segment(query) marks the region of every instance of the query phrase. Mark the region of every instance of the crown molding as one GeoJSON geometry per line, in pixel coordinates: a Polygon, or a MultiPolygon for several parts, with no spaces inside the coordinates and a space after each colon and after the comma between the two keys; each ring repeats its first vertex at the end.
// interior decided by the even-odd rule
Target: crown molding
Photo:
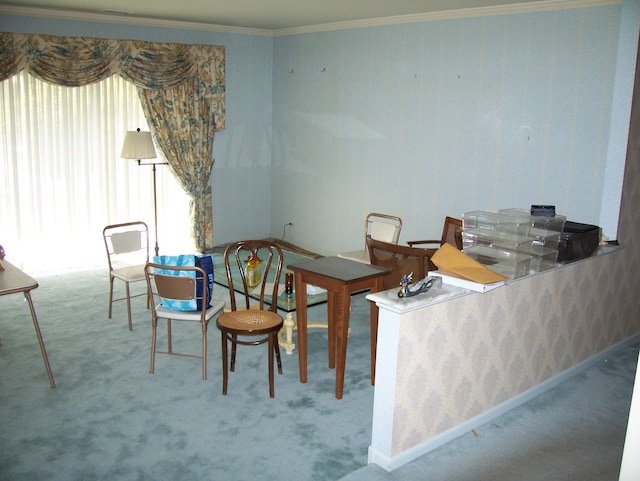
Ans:
{"type": "Polygon", "coordinates": [[[623,0],[542,0],[537,2],[529,2],[522,4],[516,4],[486,7],[478,7],[398,16],[342,22],[302,27],[297,27],[273,30],[274,36],[282,36],[336,30],[371,27],[398,24],[417,23],[429,21],[446,20],[486,16],[492,16],[540,12],[544,11],[592,7],[607,6],[621,4],[623,0]]]}
{"type": "Polygon", "coordinates": [[[480,7],[369,19],[358,20],[272,30],[228,26],[197,22],[176,21],[148,18],[116,13],[93,13],[41,8],[0,5],[0,14],[48,18],[59,20],[69,20],[124,24],[151,27],[181,29],[263,36],[282,36],[329,31],[423,22],[485,16],[530,13],[554,10],[606,6],[621,4],[623,0],[542,0],[536,2],[486,7],[480,7]]]}
{"type": "Polygon", "coordinates": [[[244,34],[262,36],[272,36],[274,31],[263,29],[235,27],[197,22],[176,21],[141,17],[116,13],[96,13],[29,7],[20,7],[4,5],[0,5],[0,14],[46,18],[62,20],[89,21],[93,22],[125,24],[129,25],[202,31],[244,34]]]}

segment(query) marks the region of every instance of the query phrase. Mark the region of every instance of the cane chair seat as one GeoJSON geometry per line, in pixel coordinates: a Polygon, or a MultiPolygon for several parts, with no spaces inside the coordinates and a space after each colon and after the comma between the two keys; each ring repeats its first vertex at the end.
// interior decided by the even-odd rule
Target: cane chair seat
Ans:
{"type": "Polygon", "coordinates": [[[277,332],[282,327],[283,321],[281,316],[269,311],[250,309],[251,310],[232,311],[224,315],[217,323],[222,326],[228,331],[237,334],[267,334],[273,330],[277,332]]]}

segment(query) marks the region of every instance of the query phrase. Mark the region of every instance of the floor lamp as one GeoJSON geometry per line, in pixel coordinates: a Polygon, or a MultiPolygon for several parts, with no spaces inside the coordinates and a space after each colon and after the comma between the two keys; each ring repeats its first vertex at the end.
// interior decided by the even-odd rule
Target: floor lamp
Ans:
{"type": "Polygon", "coordinates": [[[127,159],[133,159],[137,160],[138,165],[152,165],[153,191],[154,223],[155,241],[155,256],[159,255],[157,220],[157,205],[156,182],[156,165],[168,165],[167,161],[158,163],[154,162],[142,163],[141,159],[153,159],[157,157],[152,138],[151,133],[147,131],[141,131],[139,128],[135,131],[127,131],[121,153],[121,157],[127,159]]]}

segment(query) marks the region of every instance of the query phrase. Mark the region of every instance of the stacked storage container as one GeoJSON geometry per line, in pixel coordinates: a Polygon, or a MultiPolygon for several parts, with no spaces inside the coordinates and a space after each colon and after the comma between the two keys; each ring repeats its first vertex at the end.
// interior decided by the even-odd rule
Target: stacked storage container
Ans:
{"type": "Polygon", "coordinates": [[[489,268],[511,279],[515,279],[529,274],[543,271],[555,266],[558,253],[558,243],[566,220],[564,216],[547,217],[543,216],[532,216],[526,209],[505,209],[498,212],[474,211],[463,214],[463,251],[489,268]]]}

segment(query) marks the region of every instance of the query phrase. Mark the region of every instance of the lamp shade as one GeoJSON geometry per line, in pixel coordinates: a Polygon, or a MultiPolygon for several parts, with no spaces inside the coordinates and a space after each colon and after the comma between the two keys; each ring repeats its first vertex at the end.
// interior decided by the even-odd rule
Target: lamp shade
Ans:
{"type": "Polygon", "coordinates": [[[156,152],[150,132],[137,130],[138,131],[128,131],[126,134],[121,153],[121,157],[127,159],[149,159],[156,158],[156,152]]]}

